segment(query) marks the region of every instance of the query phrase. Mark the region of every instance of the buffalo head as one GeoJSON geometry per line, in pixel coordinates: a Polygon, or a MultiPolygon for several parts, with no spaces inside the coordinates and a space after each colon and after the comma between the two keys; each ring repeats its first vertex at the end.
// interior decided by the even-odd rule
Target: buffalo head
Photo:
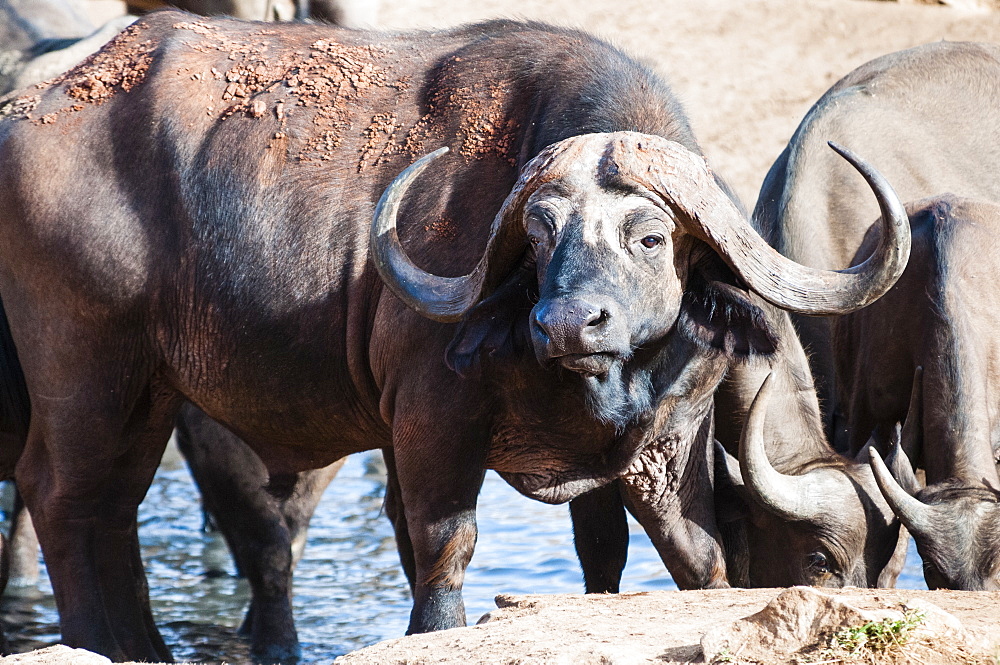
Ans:
{"type": "MultiPolygon", "coordinates": [[[[891,508],[913,536],[924,565],[925,581],[930,589],[981,590],[1000,590],[1000,549],[996,546],[1000,539],[1000,482],[995,467],[991,465],[977,477],[952,478],[920,488],[905,451],[914,453],[924,447],[924,454],[929,454],[922,444],[922,370],[918,367],[915,373],[905,426],[895,428],[891,450],[885,464],[876,451],[872,450],[870,464],[880,489],[891,508]],[[906,459],[906,464],[891,464],[892,459],[906,459]]],[[[989,446],[989,442],[967,441],[969,445],[989,446]]],[[[956,451],[938,450],[939,455],[956,451]]]]}
{"type": "MultiPolygon", "coordinates": [[[[883,494],[895,513],[913,536],[923,563],[925,581],[930,589],[983,590],[1000,590],[1000,551],[996,547],[1000,540],[1000,491],[987,485],[973,485],[954,479],[921,489],[917,485],[912,470],[892,474],[876,452],[872,450],[871,465],[883,494]]],[[[897,442],[892,453],[906,458],[897,442]]]]}
{"type": "MultiPolygon", "coordinates": [[[[899,522],[884,502],[867,464],[831,453],[827,458],[787,461],[794,473],[780,473],[770,462],[764,438],[764,422],[773,382],[770,375],[764,382],[752,404],[741,436],[738,461],[717,444],[716,450],[721,462],[720,486],[733,488],[741,496],[744,526],[739,543],[727,544],[727,549],[738,548],[745,559],[731,568],[731,584],[754,587],[801,585],[838,587],[847,586],[884,586],[895,580],[882,578],[884,572],[893,577],[896,571],[886,568],[895,560],[900,539],[899,522]]],[[[863,459],[869,453],[866,447],[858,456],[863,459]]]]}
{"type": "MultiPolygon", "coordinates": [[[[421,270],[404,254],[395,229],[396,215],[408,187],[445,149],[432,153],[410,166],[388,187],[378,205],[371,230],[371,255],[386,285],[410,307],[427,317],[444,322],[458,321],[516,279],[522,297],[537,297],[527,316],[528,339],[540,364],[573,372],[586,384],[590,408],[599,419],[625,425],[654,403],[657,390],[649,368],[667,334],[676,329],[701,345],[735,356],[774,353],[777,341],[759,308],[747,298],[746,286],[779,307],[809,314],[843,313],[861,307],[885,292],[901,274],[909,251],[907,218],[891,189],[872,169],[847,152],[839,150],[872,185],[885,215],[883,241],[870,260],[848,271],[833,272],[808,268],[783,258],[758,235],[720,185],[702,157],[665,138],[630,132],[579,135],[549,146],[527,164],[495,219],[484,256],[472,273],[459,277],[440,277],[421,270]]],[[[491,321],[510,326],[511,313],[492,313],[491,321]]]]}

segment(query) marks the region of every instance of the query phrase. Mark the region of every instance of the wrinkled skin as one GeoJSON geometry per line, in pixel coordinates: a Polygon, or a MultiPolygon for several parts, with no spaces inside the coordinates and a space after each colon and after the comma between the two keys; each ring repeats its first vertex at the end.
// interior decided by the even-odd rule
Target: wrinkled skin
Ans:
{"type": "MultiPolygon", "coordinates": [[[[1000,230],[1000,208],[996,204],[947,195],[908,204],[913,240],[911,259],[897,286],[871,308],[838,318],[832,329],[840,399],[849,418],[851,434],[873,430],[876,445],[884,454],[890,450],[896,423],[906,421],[899,445],[914,463],[925,470],[926,487],[920,490],[909,466],[894,475],[905,492],[918,498],[913,517],[904,519],[924,561],[925,580],[930,588],[1000,589],[1000,504],[994,446],[1000,438],[1000,422],[996,402],[1000,381],[994,366],[1000,352],[994,333],[1000,323],[995,283],[1000,261],[985,249],[993,246],[1000,230]]],[[[859,254],[871,245],[871,232],[859,254]]]]}
{"type": "MultiPolygon", "coordinates": [[[[1000,158],[1000,110],[994,101],[1000,96],[1000,48],[992,44],[938,42],[883,56],[859,67],[836,83],[814,104],[766,176],[753,214],[770,243],[789,258],[814,267],[840,269],[849,266],[862,243],[871,221],[879,215],[863,185],[828,151],[827,141],[835,141],[872,158],[874,164],[891,182],[903,201],[912,201],[948,192],[995,201],[1000,200],[1000,172],[990,166],[1000,158]]],[[[824,422],[838,451],[847,449],[847,414],[838,402],[829,318],[792,317],[809,355],[821,403],[826,410],[824,422]]],[[[863,445],[871,431],[854,430],[853,437],[863,445]]]]}
{"type": "MultiPolygon", "coordinates": [[[[112,88],[98,105],[67,96],[91,79],[82,70],[15,104],[0,128],[0,291],[10,332],[0,335],[0,351],[18,361],[4,367],[3,460],[12,462],[48,562],[65,642],[121,659],[165,660],[170,656],[151,618],[134,521],[182,401],[188,400],[250,445],[273,478],[328,465],[354,451],[391,447],[396,533],[412,553],[414,600],[410,633],[465,625],[460,586],[476,540],[475,503],[486,467],[496,469],[523,494],[550,502],[565,501],[635,472],[659,438],[698,461],[714,391],[733,358],[773,355],[776,335],[717,250],[737,269],[740,249],[744,280],[762,274],[766,299],[792,298],[804,290],[782,279],[795,267],[768,253],[708,170],[676,101],[657,77],[609,46],[578,32],[501,21],[431,34],[380,35],[308,25],[269,26],[160,11],[140,20],[102,51],[127,69],[127,89],[112,88]],[[378,197],[419,151],[443,145],[451,150],[399,205],[397,229],[407,255],[435,275],[466,275],[486,257],[486,277],[469,310],[444,322],[419,315],[404,292],[388,290],[367,231],[378,197]],[[570,304],[577,291],[629,322],[590,340],[570,304]],[[236,66],[254,72],[252,102],[220,74],[236,66]],[[549,203],[548,244],[530,242],[528,227],[549,203]],[[493,252],[492,223],[497,214],[516,222],[505,227],[502,252],[493,252]],[[577,250],[594,258],[589,281],[572,267],[577,250]],[[109,133],[123,117],[137,130],[126,136],[109,133]],[[664,318],[645,312],[644,302],[660,302],[664,318]],[[68,146],[61,130],[71,123],[78,141],[68,146]],[[325,93],[320,83],[340,75],[343,83],[325,93]],[[548,306],[564,311],[561,325],[547,317],[548,306]],[[716,222],[728,224],[722,238],[711,236],[716,222]],[[616,284],[605,272],[634,280],[616,284]],[[667,159],[643,158],[653,148],[667,159]]],[[[700,510],[660,536],[678,546],[697,532],[701,556],[677,562],[698,585],[723,584],[724,558],[714,521],[712,485],[693,487],[700,510]]],[[[892,284],[883,279],[863,293],[820,285],[810,282],[820,304],[877,296],[892,284]]],[[[891,223],[893,241],[872,275],[893,275],[901,268],[899,222],[891,223]]]]}
{"type": "Polygon", "coordinates": [[[239,574],[248,580],[252,592],[251,603],[239,632],[250,637],[253,658],[267,662],[292,660],[300,656],[300,650],[291,609],[292,573],[304,550],[309,522],[323,492],[343,465],[343,459],[320,469],[304,472],[285,478],[269,478],[265,467],[244,442],[192,405],[185,404],[176,424],[177,443],[199,488],[206,513],[224,537],[232,554],[239,574]]]}

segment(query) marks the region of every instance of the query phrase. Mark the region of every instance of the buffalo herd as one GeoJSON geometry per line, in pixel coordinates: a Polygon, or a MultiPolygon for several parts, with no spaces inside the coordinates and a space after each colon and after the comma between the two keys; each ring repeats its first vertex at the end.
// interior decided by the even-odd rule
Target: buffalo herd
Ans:
{"type": "MultiPolygon", "coordinates": [[[[894,585],[913,534],[930,588],[1000,589],[1000,406],[1000,357],[992,249],[999,228],[1000,46],[941,42],[883,56],[848,74],[816,102],[768,173],[752,215],[707,163],[676,96],[652,70],[592,35],[538,23],[502,20],[413,34],[342,28],[319,21],[334,3],[296,2],[296,22],[278,25],[163,10],[95,34],[69,13],[54,35],[23,30],[0,60],[0,140],[0,478],[15,480],[45,555],[65,643],[121,660],[168,661],[171,655],[153,620],[135,518],[172,431],[253,595],[243,628],[260,660],[293,660],[300,653],[289,602],[291,575],[319,497],[348,454],[381,448],[387,467],[385,506],[413,597],[410,634],[466,625],[461,585],[477,539],[476,500],[488,468],[528,498],[568,505],[587,592],[618,592],[628,542],[627,511],[642,525],[679,588],[894,585]]],[[[0,0],[0,10],[16,15],[17,0],[0,0]]]]}

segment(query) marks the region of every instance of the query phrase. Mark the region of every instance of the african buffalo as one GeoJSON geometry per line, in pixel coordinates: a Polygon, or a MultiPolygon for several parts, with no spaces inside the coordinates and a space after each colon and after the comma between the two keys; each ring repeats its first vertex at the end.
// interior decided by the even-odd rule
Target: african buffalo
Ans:
{"type": "MultiPolygon", "coordinates": [[[[768,173],[759,195],[754,215],[765,238],[783,254],[796,261],[816,268],[837,269],[849,267],[877,211],[851,172],[829,154],[826,141],[836,141],[870,157],[906,202],[946,193],[1000,202],[1000,170],[993,167],[1000,157],[1000,46],[992,44],[938,42],[886,55],[866,63],[833,85],[812,107],[768,173]]],[[[829,319],[794,316],[795,324],[808,351],[831,437],[838,449],[846,449],[845,414],[837,396],[829,319]]],[[[864,444],[870,432],[854,429],[852,452],[864,444]]],[[[897,397],[905,408],[906,394],[897,397]]]]}
{"type": "MultiPolygon", "coordinates": [[[[867,448],[855,460],[838,454],[825,442],[802,435],[799,449],[766,440],[765,424],[775,411],[767,408],[774,392],[774,375],[768,376],[750,408],[736,458],[717,442],[717,507],[731,585],[747,587],[785,586],[792,584],[833,587],[854,586],[880,587],[893,586],[905,560],[907,538],[886,502],[881,500],[875,475],[868,465],[867,448]]],[[[910,469],[904,458],[892,458],[890,465],[904,464],[910,469]]],[[[817,410],[812,432],[821,431],[817,410]]]]}
{"type": "MultiPolygon", "coordinates": [[[[925,471],[926,488],[920,489],[908,463],[890,475],[881,468],[877,454],[871,460],[887,501],[913,536],[924,563],[925,580],[930,588],[1000,589],[1000,482],[995,463],[994,447],[1000,435],[1000,415],[997,411],[1000,389],[993,368],[1000,358],[997,276],[1000,272],[1000,259],[993,250],[1000,235],[1000,207],[995,203],[945,195],[908,204],[913,242],[911,258],[897,285],[873,307],[838,318],[833,324],[833,347],[837,372],[838,402],[843,405],[853,431],[873,431],[880,448],[887,450],[897,422],[906,421],[902,437],[894,437],[907,455],[925,471]]],[[[875,233],[871,232],[858,254],[869,251],[875,233]]]]}
{"type": "Polygon", "coordinates": [[[885,181],[857,159],[846,155],[872,184],[884,213],[886,241],[860,269],[842,274],[804,268],[777,254],[757,235],[708,169],[677,102],[659,78],[612,47],[581,32],[502,20],[434,33],[382,34],[294,24],[276,26],[159,11],[132,25],[93,58],[40,91],[9,102],[0,131],[0,290],[9,328],[0,346],[18,364],[4,365],[3,473],[13,471],[35,518],[55,591],[65,642],[120,658],[161,659],[170,656],[151,619],[134,519],[181,403],[187,399],[249,443],[273,476],[324,466],[352,452],[391,446],[399,497],[396,529],[412,550],[414,593],[410,633],[464,625],[461,583],[476,540],[475,503],[485,469],[492,468],[527,496],[558,503],[622,478],[651,506],[678,498],[697,508],[696,518],[662,524],[664,541],[697,546],[700,557],[680,558],[675,575],[697,585],[726,584],[710,483],[680,487],[644,469],[699,465],[714,390],[734,359],[774,354],[780,339],[746,288],[779,307],[812,314],[850,312],[884,294],[901,272],[909,249],[905,214],[885,181]]]}

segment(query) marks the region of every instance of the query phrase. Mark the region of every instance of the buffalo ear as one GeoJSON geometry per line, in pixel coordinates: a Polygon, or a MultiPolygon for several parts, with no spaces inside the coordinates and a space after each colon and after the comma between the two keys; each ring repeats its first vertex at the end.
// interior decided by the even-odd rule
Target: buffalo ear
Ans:
{"type": "Polygon", "coordinates": [[[508,357],[525,348],[529,338],[527,322],[537,288],[534,265],[522,264],[487,298],[473,307],[463,318],[445,352],[447,366],[464,378],[470,376],[478,370],[483,357],[498,359],[508,357]]]}
{"type": "Polygon", "coordinates": [[[716,516],[718,523],[728,523],[744,519],[749,517],[748,503],[751,499],[743,481],[738,460],[727,452],[723,446],[716,440],[714,444],[714,471],[716,516]]]}
{"type": "Polygon", "coordinates": [[[679,330],[685,338],[704,348],[719,351],[732,358],[743,359],[755,356],[773,357],[777,349],[779,338],[763,309],[751,301],[748,292],[738,286],[737,278],[714,252],[693,266],[683,298],[680,316],[678,322],[679,330]]]}

